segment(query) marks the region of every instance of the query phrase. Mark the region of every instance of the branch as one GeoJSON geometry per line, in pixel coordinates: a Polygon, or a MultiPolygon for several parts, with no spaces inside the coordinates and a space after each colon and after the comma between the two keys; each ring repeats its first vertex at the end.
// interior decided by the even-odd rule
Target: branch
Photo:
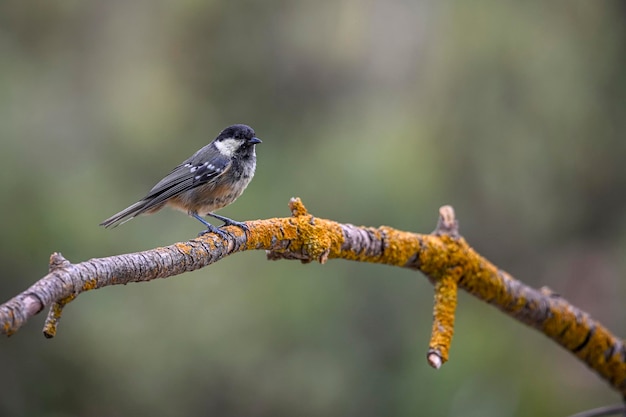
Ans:
{"type": "Polygon", "coordinates": [[[514,279],[475,252],[460,235],[453,209],[448,206],[441,207],[439,222],[434,232],[428,235],[405,232],[384,226],[377,228],[360,227],[317,218],[309,214],[299,198],[290,200],[291,217],[246,222],[250,231],[245,233],[236,227],[226,227],[229,236],[225,240],[212,233],[189,241],[141,252],[91,260],[73,265],[58,254],[51,255],[49,273],[25,291],[0,306],[0,333],[12,335],[31,318],[47,307],[51,307],[44,328],[45,337],[54,337],[64,306],[83,292],[108,286],[170,277],[207,266],[233,253],[249,250],[264,249],[269,260],[296,259],[306,263],[314,261],[324,263],[329,259],[342,259],[391,265],[421,271],[435,286],[435,298],[432,333],[427,358],[432,367],[438,368],[447,361],[453,333],[458,287],[495,306],[512,317],[540,331],[573,354],[597,373],[622,395],[626,395],[626,350],[623,342],[590,316],[547,288],[535,290],[514,279]]]}

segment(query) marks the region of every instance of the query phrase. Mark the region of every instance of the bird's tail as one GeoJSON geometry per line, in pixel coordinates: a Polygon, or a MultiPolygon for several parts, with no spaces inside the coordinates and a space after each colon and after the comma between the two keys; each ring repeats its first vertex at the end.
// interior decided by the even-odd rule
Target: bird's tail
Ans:
{"type": "Polygon", "coordinates": [[[116,227],[130,220],[145,211],[146,206],[147,202],[142,200],[132,205],[118,213],[100,223],[100,226],[104,226],[106,228],[112,227],[116,227]]]}

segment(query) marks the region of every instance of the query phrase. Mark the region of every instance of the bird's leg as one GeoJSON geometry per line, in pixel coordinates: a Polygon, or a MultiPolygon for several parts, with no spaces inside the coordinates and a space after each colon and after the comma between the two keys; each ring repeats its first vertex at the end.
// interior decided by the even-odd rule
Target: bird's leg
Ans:
{"type": "Polygon", "coordinates": [[[228,238],[227,233],[226,233],[208,222],[203,218],[200,216],[195,212],[190,212],[189,214],[193,217],[195,218],[208,228],[197,235],[201,236],[208,233],[214,233],[224,239],[228,238]]]}
{"type": "Polygon", "coordinates": [[[249,231],[248,227],[245,223],[232,220],[232,219],[219,215],[210,212],[208,215],[217,219],[224,222],[224,226],[235,226],[239,227],[245,231],[249,231]]]}

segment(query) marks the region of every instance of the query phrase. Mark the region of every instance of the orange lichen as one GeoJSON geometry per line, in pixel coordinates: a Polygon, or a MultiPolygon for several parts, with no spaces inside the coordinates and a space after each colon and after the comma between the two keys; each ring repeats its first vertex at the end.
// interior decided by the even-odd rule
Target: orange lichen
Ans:
{"type": "Polygon", "coordinates": [[[185,255],[189,256],[192,254],[193,248],[190,244],[186,242],[184,244],[183,242],[179,242],[174,245],[179,251],[185,255]]]}
{"type": "Polygon", "coordinates": [[[329,256],[336,258],[341,251],[341,244],[343,241],[343,236],[341,228],[336,224],[323,220],[317,219],[312,216],[301,216],[297,217],[298,235],[302,242],[301,250],[303,254],[308,255],[312,260],[316,260],[323,264],[328,260],[329,256]]]}
{"type": "Polygon", "coordinates": [[[289,251],[300,253],[310,260],[316,260],[323,264],[331,257],[335,258],[341,251],[341,244],[343,240],[343,235],[340,227],[336,223],[316,218],[310,215],[305,215],[302,207],[298,216],[291,219],[290,226],[284,229],[290,233],[284,237],[289,239],[289,235],[293,234],[294,236],[289,247],[289,251]]]}
{"type": "Polygon", "coordinates": [[[3,325],[3,329],[4,333],[8,336],[10,336],[15,333],[16,329],[13,328],[11,324],[12,323],[14,322],[15,318],[13,310],[9,310],[9,312],[10,320],[5,321],[3,325]]]}
{"type": "Polygon", "coordinates": [[[380,233],[385,237],[386,247],[380,259],[381,262],[389,265],[402,266],[406,265],[415,254],[419,252],[420,244],[416,234],[412,233],[399,231],[389,227],[383,226],[379,228],[380,233]]]}
{"type": "Polygon", "coordinates": [[[433,353],[437,355],[441,358],[441,363],[445,363],[448,359],[450,346],[454,331],[455,314],[457,303],[457,281],[463,271],[459,268],[454,268],[450,273],[443,276],[435,282],[435,292],[433,314],[433,321],[431,337],[429,348],[429,354],[433,353]]]}
{"type": "MultiPolygon", "coordinates": [[[[73,283],[81,283],[79,293],[104,286],[170,276],[183,272],[182,269],[173,270],[167,260],[182,254],[194,262],[183,269],[192,270],[210,264],[236,251],[263,249],[269,251],[269,259],[299,259],[304,262],[317,261],[324,263],[329,259],[338,258],[405,267],[423,272],[434,285],[435,290],[432,333],[427,359],[432,366],[439,367],[448,359],[450,346],[454,331],[455,313],[459,288],[496,307],[518,320],[536,328],[570,351],[612,384],[614,388],[626,395],[626,369],[623,342],[585,313],[577,309],[554,292],[529,288],[492,264],[475,252],[458,233],[458,224],[451,207],[441,207],[439,225],[432,234],[426,235],[400,231],[389,227],[369,228],[343,224],[310,215],[300,199],[293,198],[289,205],[292,217],[252,221],[246,222],[249,232],[233,226],[223,228],[234,238],[228,239],[228,247],[224,247],[224,240],[214,234],[208,234],[188,242],[144,252],[140,258],[151,260],[146,268],[129,277],[126,269],[115,269],[115,259],[98,260],[98,268],[90,267],[86,271],[105,271],[101,264],[106,262],[110,269],[110,273],[85,281],[80,273],[81,263],[67,269],[70,264],[59,254],[53,254],[50,263],[50,271],[65,267],[73,283]]],[[[37,313],[21,308],[16,318],[12,309],[0,310],[3,315],[2,331],[8,335],[14,333],[28,318],[37,313]]],[[[49,337],[54,337],[64,306],[75,298],[77,294],[72,294],[52,304],[43,332],[49,337]]],[[[55,292],[54,298],[69,294],[64,286],[62,292],[55,292]]],[[[21,300],[16,297],[18,308],[21,300]]],[[[69,291],[76,287],[68,286],[69,291]]]]}
{"type": "Polygon", "coordinates": [[[293,217],[307,216],[308,212],[306,208],[302,202],[300,198],[296,197],[290,199],[289,206],[290,209],[293,217]]]}
{"type": "MultiPolygon", "coordinates": [[[[96,278],[85,281],[82,287],[82,291],[87,291],[95,289],[97,289],[97,281],[96,278]]],[[[72,301],[75,297],[76,296],[72,296],[72,298],[68,300],[69,299],[64,299],[68,301],[65,301],[66,303],[72,301]]]]}
{"type": "Polygon", "coordinates": [[[592,325],[589,318],[582,319],[566,307],[567,303],[559,304],[547,295],[539,296],[487,261],[472,249],[459,234],[452,214],[447,217],[444,227],[429,236],[401,231],[388,227],[372,228],[355,228],[373,242],[372,250],[360,246],[344,247],[344,225],[311,216],[299,199],[290,201],[290,207],[293,217],[286,219],[278,218],[248,223],[251,227],[246,245],[247,250],[263,248],[279,253],[288,251],[292,258],[324,262],[331,258],[337,258],[418,268],[435,284],[435,298],[433,327],[428,358],[432,366],[439,366],[448,359],[450,346],[453,335],[458,286],[479,298],[496,306],[520,320],[539,329],[582,359],[590,366],[625,391],[626,369],[619,352],[609,354],[616,339],[607,331],[596,324],[593,334],[588,333],[592,325]],[[538,323],[536,313],[546,309],[547,298],[549,311],[545,322],[538,323]]]}
{"type": "MultiPolygon", "coordinates": [[[[74,300],[78,295],[74,293],[52,304],[48,313],[44,326],[43,333],[46,338],[52,338],[56,335],[58,322],[60,321],[64,307],[67,304],[74,300]]],[[[95,279],[87,281],[89,282],[83,285],[83,289],[86,290],[93,289],[97,288],[95,279]]]]}
{"type": "Polygon", "coordinates": [[[248,234],[247,245],[248,249],[264,248],[278,252],[282,250],[279,243],[283,241],[289,241],[288,248],[289,252],[301,254],[302,260],[307,261],[316,260],[323,264],[330,258],[337,258],[341,253],[341,245],[343,241],[343,235],[340,225],[335,222],[316,218],[308,213],[299,199],[291,199],[290,208],[294,217],[283,219],[274,218],[260,222],[250,222],[251,229],[248,234]]]}

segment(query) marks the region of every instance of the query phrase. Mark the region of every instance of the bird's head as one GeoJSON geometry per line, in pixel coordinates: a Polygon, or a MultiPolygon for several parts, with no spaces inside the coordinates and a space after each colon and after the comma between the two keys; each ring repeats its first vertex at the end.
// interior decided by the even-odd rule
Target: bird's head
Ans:
{"type": "Polygon", "coordinates": [[[215,146],[221,154],[230,158],[240,155],[243,156],[249,155],[254,153],[254,146],[259,143],[262,143],[260,139],[256,137],[254,130],[249,126],[241,124],[237,124],[225,128],[217,137],[214,141],[215,146]]]}

